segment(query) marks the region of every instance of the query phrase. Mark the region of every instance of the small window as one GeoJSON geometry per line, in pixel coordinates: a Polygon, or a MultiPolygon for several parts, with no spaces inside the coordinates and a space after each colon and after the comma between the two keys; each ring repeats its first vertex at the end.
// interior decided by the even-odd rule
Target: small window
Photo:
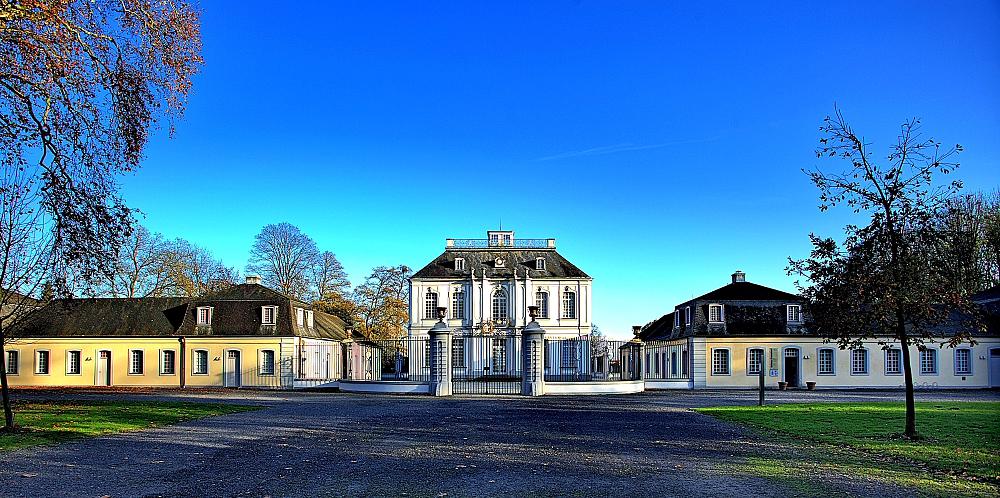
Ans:
{"type": "Polygon", "coordinates": [[[575,292],[569,291],[565,291],[563,294],[563,301],[562,318],[567,319],[572,319],[577,317],[576,308],[576,296],[575,292]]]}
{"type": "Polygon", "coordinates": [[[142,375],[144,370],[144,352],[141,350],[130,350],[129,373],[131,375],[142,375]]]}
{"type": "Polygon", "coordinates": [[[787,323],[802,323],[801,309],[801,305],[787,305],[786,309],[787,323]]]}
{"type": "Polygon", "coordinates": [[[455,259],[454,264],[454,269],[457,271],[464,271],[466,268],[465,259],[461,257],[459,257],[455,259]]]}
{"type": "Polygon", "coordinates": [[[425,310],[424,319],[433,319],[437,318],[436,314],[438,305],[438,294],[433,291],[428,291],[425,296],[425,310]]]}
{"type": "Polygon", "coordinates": [[[691,322],[691,310],[690,306],[685,308],[684,319],[684,325],[686,326],[690,324],[691,322]]]}
{"type": "Polygon", "coordinates": [[[45,375],[49,374],[49,370],[50,356],[49,351],[45,350],[36,351],[36,364],[35,373],[38,374],[45,375]]]}
{"type": "Polygon", "coordinates": [[[460,289],[455,289],[452,294],[452,300],[451,319],[463,319],[465,315],[465,296],[464,291],[460,289]]]}
{"type": "Polygon", "coordinates": [[[885,371],[886,375],[898,375],[902,374],[902,350],[895,348],[886,349],[885,356],[885,371]]]}
{"type": "Polygon", "coordinates": [[[937,364],[937,350],[928,348],[920,350],[920,373],[923,375],[933,375],[938,373],[937,364]]]}
{"type": "Polygon", "coordinates": [[[206,326],[211,325],[212,317],[212,307],[197,307],[197,325],[202,326],[206,326]]]}
{"type": "Polygon", "coordinates": [[[160,373],[164,375],[175,375],[176,351],[172,350],[162,350],[160,360],[160,373]]]}
{"type": "Polygon", "coordinates": [[[835,351],[831,348],[825,348],[818,351],[817,368],[817,373],[820,375],[835,375],[835,351]]]}
{"type": "Polygon", "coordinates": [[[538,318],[548,318],[548,292],[542,291],[537,291],[535,294],[535,306],[538,307],[538,318]]]}
{"type": "Polygon", "coordinates": [[[730,351],[727,349],[712,349],[712,375],[731,375],[730,362],[730,351]]]}
{"type": "Polygon", "coordinates": [[[277,306],[262,306],[262,325],[276,325],[277,306]]]}
{"type": "Polygon", "coordinates": [[[81,351],[67,351],[67,355],[66,372],[67,375],[77,375],[81,374],[81,351]]]}
{"type": "Polygon", "coordinates": [[[680,324],[680,314],[679,310],[675,310],[674,315],[674,326],[679,328],[680,324]]]}
{"type": "Polygon", "coordinates": [[[963,348],[955,350],[955,375],[971,375],[972,373],[971,350],[963,348]]]}
{"type": "Polygon", "coordinates": [[[868,368],[868,353],[867,349],[853,349],[851,352],[851,371],[852,375],[866,375],[869,373],[868,368]]]}
{"type": "Polygon", "coordinates": [[[192,357],[192,374],[197,375],[207,375],[209,372],[209,358],[208,351],[204,350],[194,350],[192,357]]]}
{"type": "Polygon", "coordinates": [[[535,259],[535,269],[538,270],[545,270],[546,268],[545,259],[540,257],[535,259]]]}
{"type": "Polygon", "coordinates": [[[261,350],[261,358],[260,375],[265,375],[270,376],[275,374],[275,351],[271,350],[261,350]]]}
{"type": "Polygon", "coordinates": [[[461,337],[452,338],[452,366],[456,368],[465,368],[465,339],[461,337]]]}
{"type": "Polygon", "coordinates": [[[759,376],[763,370],[764,358],[764,350],[759,348],[753,348],[748,350],[747,359],[747,375],[752,375],[759,376]]]}
{"type": "Polygon", "coordinates": [[[708,308],[709,322],[712,323],[721,323],[724,321],[723,306],[719,304],[710,304],[708,308]]]}
{"type": "Polygon", "coordinates": [[[298,327],[305,327],[305,309],[296,307],[296,319],[298,327]]]}
{"type": "Polygon", "coordinates": [[[6,363],[5,365],[7,375],[17,375],[19,372],[19,351],[15,350],[8,350],[6,356],[6,363]]]}

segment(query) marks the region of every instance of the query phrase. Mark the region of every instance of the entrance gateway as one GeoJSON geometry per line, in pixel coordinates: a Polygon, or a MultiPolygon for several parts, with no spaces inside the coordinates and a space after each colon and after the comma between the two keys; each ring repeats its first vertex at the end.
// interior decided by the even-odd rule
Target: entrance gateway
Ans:
{"type": "Polygon", "coordinates": [[[452,386],[454,394],[521,394],[523,375],[521,364],[521,335],[514,334],[453,337],[452,342],[452,386]]]}

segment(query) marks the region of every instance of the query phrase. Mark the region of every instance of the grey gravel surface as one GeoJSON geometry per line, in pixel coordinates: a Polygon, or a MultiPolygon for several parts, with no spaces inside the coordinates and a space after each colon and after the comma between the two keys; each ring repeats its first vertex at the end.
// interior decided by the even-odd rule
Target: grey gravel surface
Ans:
{"type": "MultiPolygon", "coordinates": [[[[575,397],[458,397],[444,400],[425,397],[283,392],[168,391],[115,393],[29,391],[16,393],[18,398],[135,398],[248,403],[265,405],[263,410],[203,419],[168,427],[0,454],[0,496],[570,496],[784,496],[797,494],[777,483],[739,474],[734,466],[747,457],[764,454],[795,459],[786,449],[770,445],[737,427],[685,409],[692,406],[755,403],[753,392],[664,392],[627,396],[575,397]]],[[[768,392],[772,402],[902,399],[898,392],[827,391],[819,392],[768,392]]],[[[906,495],[907,491],[833,478],[829,482],[851,494],[906,495]]],[[[920,392],[920,400],[1000,399],[995,391],[947,392],[920,392]]]]}

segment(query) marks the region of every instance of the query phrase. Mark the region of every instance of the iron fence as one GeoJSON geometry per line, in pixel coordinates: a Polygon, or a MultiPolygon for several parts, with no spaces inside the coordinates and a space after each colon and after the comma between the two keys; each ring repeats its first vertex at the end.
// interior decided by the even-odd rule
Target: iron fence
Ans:
{"type": "Polygon", "coordinates": [[[544,358],[545,382],[577,382],[628,381],[641,379],[641,367],[638,356],[640,345],[632,342],[608,340],[602,337],[587,337],[564,339],[549,339],[545,340],[544,358]]]}
{"type": "Polygon", "coordinates": [[[464,336],[454,337],[452,343],[452,391],[457,394],[520,394],[523,377],[521,351],[521,335],[505,334],[503,335],[464,336]]]}
{"type": "Polygon", "coordinates": [[[661,341],[652,341],[645,343],[643,363],[644,378],[648,380],[683,380],[689,378],[689,355],[687,343],[672,344],[661,341]]]}
{"type": "Polygon", "coordinates": [[[356,356],[352,361],[361,371],[352,373],[351,379],[363,380],[430,382],[430,357],[429,342],[427,338],[402,338],[404,339],[364,341],[355,344],[354,352],[356,356]]]}

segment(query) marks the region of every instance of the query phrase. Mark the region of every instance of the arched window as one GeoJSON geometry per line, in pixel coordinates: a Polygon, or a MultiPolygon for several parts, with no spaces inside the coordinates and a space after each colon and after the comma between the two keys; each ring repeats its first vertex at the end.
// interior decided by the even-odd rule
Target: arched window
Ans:
{"type": "Polygon", "coordinates": [[[576,318],[576,293],[568,290],[563,293],[562,312],[562,318],[567,318],[571,319],[576,318]]]}
{"type": "Polygon", "coordinates": [[[425,297],[425,319],[433,319],[437,318],[436,314],[437,312],[436,308],[438,307],[438,294],[433,291],[428,291],[425,297]]]}
{"type": "Polygon", "coordinates": [[[506,291],[502,288],[495,291],[492,298],[492,319],[498,321],[506,321],[509,315],[508,312],[508,297],[506,291]]]}
{"type": "Polygon", "coordinates": [[[535,304],[538,308],[538,318],[548,318],[548,292],[542,291],[537,291],[535,295],[535,304]]]}

